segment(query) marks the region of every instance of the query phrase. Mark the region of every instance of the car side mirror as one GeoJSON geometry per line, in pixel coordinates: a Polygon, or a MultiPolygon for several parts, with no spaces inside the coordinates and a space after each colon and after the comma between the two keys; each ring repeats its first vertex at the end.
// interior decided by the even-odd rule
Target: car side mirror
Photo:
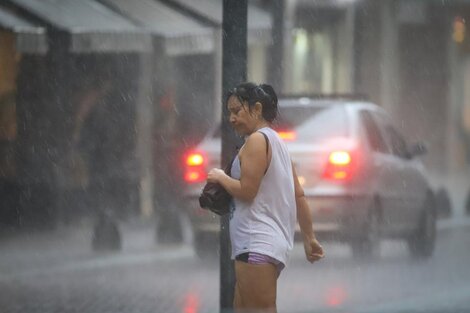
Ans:
{"type": "Polygon", "coordinates": [[[425,154],[429,151],[428,150],[425,144],[421,142],[419,142],[410,146],[409,149],[410,156],[413,157],[420,156],[425,154]]]}

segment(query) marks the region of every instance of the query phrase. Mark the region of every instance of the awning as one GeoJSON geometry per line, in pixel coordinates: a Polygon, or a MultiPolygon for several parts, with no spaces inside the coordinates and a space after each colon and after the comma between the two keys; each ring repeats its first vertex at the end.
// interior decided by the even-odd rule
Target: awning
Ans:
{"type": "Polygon", "coordinates": [[[130,19],[153,34],[161,38],[164,42],[165,51],[169,55],[176,55],[202,53],[208,53],[214,51],[214,38],[213,29],[203,25],[197,21],[176,11],[162,3],[152,0],[101,0],[101,2],[115,9],[124,16],[130,19]]]}
{"type": "MultiPolygon", "coordinates": [[[[266,44],[272,43],[271,29],[272,31],[272,22],[270,14],[260,9],[253,5],[248,4],[248,43],[259,42],[266,44]]],[[[222,27],[223,0],[167,0],[196,13],[197,15],[202,17],[221,27],[222,27]]]]}
{"type": "Polygon", "coordinates": [[[47,41],[45,28],[34,24],[18,16],[13,12],[0,6],[0,27],[16,34],[16,50],[21,53],[44,54],[47,52],[47,41]]]}
{"type": "Polygon", "coordinates": [[[356,4],[359,0],[297,0],[296,5],[298,6],[315,8],[319,9],[324,8],[346,8],[356,4]]]}
{"type": "Polygon", "coordinates": [[[8,0],[13,4],[27,11],[42,20],[51,27],[66,32],[70,34],[70,43],[69,50],[76,53],[99,52],[137,52],[148,51],[152,48],[150,35],[110,9],[99,3],[92,0],[8,0]]]}

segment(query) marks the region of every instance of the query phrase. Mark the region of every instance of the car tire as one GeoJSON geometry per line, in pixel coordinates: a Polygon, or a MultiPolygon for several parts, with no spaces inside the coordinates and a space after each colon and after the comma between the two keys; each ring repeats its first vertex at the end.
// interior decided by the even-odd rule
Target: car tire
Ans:
{"type": "Polygon", "coordinates": [[[439,189],[438,190],[435,195],[435,201],[438,217],[447,218],[451,216],[452,212],[452,204],[447,190],[443,187],[439,189]]]}
{"type": "Polygon", "coordinates": [[[429,194],[426,200],[424,208],[417,228],[413,235],[408,239],[408,245],[410,253],[413,258],[420,259],[427,258],[431,257],[434,251],[436,238],[436,224],[437,220],[435,204],[433,197],[429,194]]]}
{"type": "Polygon", "coordinates": [[[465,212],[467,216],[470,216],[470,189],[467,193],[465,203],[465,212]]]}
{"type": "Polygon", "coordinates": [[[194,249],[197,256],[202,260],[213,259],[218,255],[219,251],[219,235],[210,233],[205,233],[199,232],[201,233],[195,233],[194,238],[194,249]]]}
{"type": "Polygon", "coordinates": [[[376,258],[380,255],[380,251],[381,239],[379,206],[378,201],[374,201],[374,205],[369,211],[367,224],[365,226],[366,231],[359,237],[352,241],[351,246],[353,258],[362,260],[367,259],[372,260],[376,258]]]}

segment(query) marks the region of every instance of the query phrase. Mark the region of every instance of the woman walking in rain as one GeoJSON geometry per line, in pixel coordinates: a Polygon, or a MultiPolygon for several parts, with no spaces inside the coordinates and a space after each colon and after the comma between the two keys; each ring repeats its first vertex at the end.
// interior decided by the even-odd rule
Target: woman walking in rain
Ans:
{"type": "Polygon", "coordinates": [[[278,99],[272,87],[266,84],[258,85],[251,83],[242,83],[227,94],[226,103],[230,116],[230,122],[237,133],[245,138],[245,142],[232,164],[231,177],[227,175],[220,169],[212,169],[208,174],[208,181],[221,184],[233,197],[230,225],[230,235],[232,247],[232,257],[235,261],[235,274],[236,278],[234,306],[236,312],[258,311],[265,312],[276,312],[276,302],[277,280],[288,260],[289,254],[293,247],[295,228],[297,219],[300,225],[307,260],[312,263],[324,257],[323,248],[316,239],[312,227],[311,213],[285,144],[271,125],[277,117],[278,109],[278,99]]]}

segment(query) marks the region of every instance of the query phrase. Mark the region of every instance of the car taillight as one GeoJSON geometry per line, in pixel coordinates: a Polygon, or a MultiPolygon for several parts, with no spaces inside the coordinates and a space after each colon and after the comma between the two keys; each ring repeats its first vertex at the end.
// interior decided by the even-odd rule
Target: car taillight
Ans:
{"type": "Polygon", "coordinates": [[[192,153],[187,157],[187,161],[186,162],[188,166],[201,166],[204,162],[204,158],[201,154],[197,153],[192,153]]]}
{"type": "Polygon", "coordinates": [[[281,138],[282,139],[286,141],[292,141],[296,140],[297,136],[297,135],[295,131],[291,131],[277,130],[278,133],[281,138]]]}
{"type": "Polygon", "coordinates": [[[349,179],[352,175],[352,160],[351,153],[347,151],[335,151],[330,153],[324,174],[324,178],[333,180],[342,181],[349,179]]]}
{"type": "Polygon", "coordinates": [[[186,155],[185,160],[185,164],[186,168],[185,169],[184,180],[189,183],[195,183],[204,181],[206,179],[207,175],[204,168],[205,162],[205,158],[201,153],[197,152],[193,152],[186,155]]]}

